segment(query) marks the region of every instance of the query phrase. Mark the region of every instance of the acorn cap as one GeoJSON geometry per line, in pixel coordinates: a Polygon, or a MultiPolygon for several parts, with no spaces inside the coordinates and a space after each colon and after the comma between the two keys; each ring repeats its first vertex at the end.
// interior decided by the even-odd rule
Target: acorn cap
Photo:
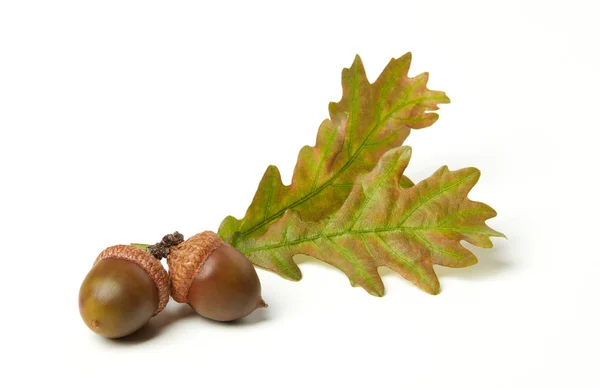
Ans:
{"type": "Polygon", "coordinates": [[[188,303],[188,292],[195,277],[206,260],[212,253],[216,249],[224,243],[215,232],[209,231],[205,231],[191,237],[184,242],[171,248],[167,259],[171,281],[171,292],[174,300],[180,303],[188,303]]]}
{"type": "Polygon", "coordinates": [[[154,317],[165,308],[168,302],[170,290],[169,279],[168,273],[164,268],[159,260],[149,253],[139,248],[128,245],[116,245],[107,248],[101,252],[95,261],[94,266],[101,261],[108,258],[122,259],[136,264],[146,271],[146,272],[156,285],[159,293],[159,303],[157,308],[153,314],[154,317]]]}

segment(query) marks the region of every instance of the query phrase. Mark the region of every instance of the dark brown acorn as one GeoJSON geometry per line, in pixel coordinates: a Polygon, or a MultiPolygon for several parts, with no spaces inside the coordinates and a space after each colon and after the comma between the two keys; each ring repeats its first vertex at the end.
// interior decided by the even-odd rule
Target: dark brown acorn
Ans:
{"type": "Polygon", "coordinates": [[[138,330],[152,317],[164,309],[169,299],[169,279],[166,271],[158,260],[149,253],[133,246],[124,245],[110,246],[100,253],[93,266],[82,283],[79,294],[79,308],[81,316],[87,326],[96,333],[108,338],[118,338],[126,336],[138,330]]]}
{"type": "Polygon", "coordinates": [[[180,244],[171,248],[167,258],[171,283],[171,290],[174,300],[183,303],[187,303],[200,315],[218,321],[231,321],[247,316],[258,308],[267,307],[261,296],[261,284],[253,265],[243,254],[231,246],[223,242],[214,232],[206,231],[192,237],[180,244]]]}

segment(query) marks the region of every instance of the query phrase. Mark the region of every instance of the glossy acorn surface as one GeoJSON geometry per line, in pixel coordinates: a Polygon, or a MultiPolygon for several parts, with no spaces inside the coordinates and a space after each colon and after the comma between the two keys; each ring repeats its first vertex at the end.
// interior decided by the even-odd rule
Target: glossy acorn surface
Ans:
{"type": "Polygon", "coordinates": [[[87,326],[93,331],[100,335],[110,338],[117,338],[127,336],[142,327],[153,315],[159,305],[159,292],[155,282],[144,269],[135,263],[122,259],[109,257],[101,260],[93,266],[82,283],[79,294],[79,308],[81,316],[87,326]]]}
{"type": "Polygon", "coordinates": [[[230,321],[247,316],[256,309],[266,305],[261,297],[261,285],[257,274],[252,264],[244,255],[234,248],[226,244],[222,244],[210,254],[192,281],[188,294],[188,302],[201,316],[220,321],[230,321]]]}
{"type": "Polygon", "coordinates": [[[258,308],[267,307],[261,296],[261,284],[255,269],[249,259],[236,249],[222,241],[217,234],[211,231],[204,231],[171,248],[167,258],[171,283],[171,294],[174,300],[181,303],[187,303],[193,307],[197,313],[207,318],[220,321],[230,321],[242,318],[248,315],[258,308]]]}

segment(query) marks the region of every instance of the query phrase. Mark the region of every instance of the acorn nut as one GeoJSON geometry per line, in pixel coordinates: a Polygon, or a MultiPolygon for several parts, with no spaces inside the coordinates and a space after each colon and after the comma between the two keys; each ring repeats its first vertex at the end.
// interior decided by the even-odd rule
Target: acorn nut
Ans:
{"type": "Polygon", "coordinates": [[[126,336],[141,328],[149,319],[164,309],[168,302],[170,289],[168,274],[159,261],[149,253],[134,246],[122,245],[115,245],[102,251],[82,283],[79,294],[79,308],[81,316],[87,326],[96,333],[108,338],[118,338],[126,336]]]}
{"type": "Polygon", "coordinates": [[[206,231],[192,237],[180,244],[171,248],[167,258],[171,283],[171,290],[174,300],[181,303],[187,303],[199,314],[207,318],[219,321],[231,321],[247,316],[258,308],[267,307],[261,296],[261,284],[255,269],[251,262],[240,252],[231,246],[223,242],[214,232],[206,231]]]}

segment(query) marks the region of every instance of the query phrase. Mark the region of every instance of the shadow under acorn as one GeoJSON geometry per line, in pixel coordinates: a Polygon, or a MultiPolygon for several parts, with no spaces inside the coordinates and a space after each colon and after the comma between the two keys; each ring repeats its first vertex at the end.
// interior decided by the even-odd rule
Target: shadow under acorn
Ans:
{"type": "Polygon", "coordinates": [[[185,320],[197,320],[209,325],[232,326],[232,327],[253,325],[267,320],[267,316],[266,309],[258,309],[246,317],[229,322],[220,322],[205,318],[199,315],[187,304],[178,304],[171,300],[167,308],[157,315],[149,320],[142,328],[130,335],[122,338],[112,339],[104,339],[107,341],[122,344],[139,344],[150,340],[159,335],[165,329],[175,323],[185,320]]]}

